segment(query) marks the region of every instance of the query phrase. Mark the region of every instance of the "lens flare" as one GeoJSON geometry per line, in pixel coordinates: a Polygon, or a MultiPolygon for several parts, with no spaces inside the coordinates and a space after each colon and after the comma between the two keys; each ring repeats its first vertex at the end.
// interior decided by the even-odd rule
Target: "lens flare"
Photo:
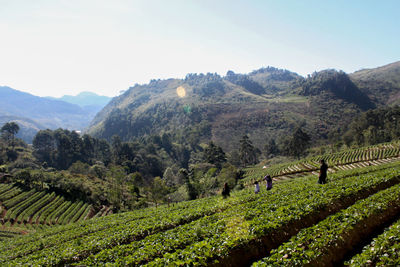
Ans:
{"type": "Polygon", "coordinates": [[[184,87],[180,86],[176,89],[176,92],[178,96],[178,97],[182,98],[186,96],[186,91],[184,87]]]}

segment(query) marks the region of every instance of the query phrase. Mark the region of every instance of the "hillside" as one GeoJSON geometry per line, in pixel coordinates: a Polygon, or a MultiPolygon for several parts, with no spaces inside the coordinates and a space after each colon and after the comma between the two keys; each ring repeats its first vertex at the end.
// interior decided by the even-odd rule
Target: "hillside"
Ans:
{"type": "Polygon", "coordinates": [[[26,142],[31,142],[34,135],[39,129],[51,129],[64,128],[74,130],[82,130],[87,126],[98,110],[99,109],[94,110],[90,108],[83,108],[77,105],[58,100],[50,99],[36,96],[7,87],[2,86],[0,89],[0,119],[4,122],[12,120],[16,121],[22,126],[21,131],[19,136],[23,138],[26,142]]]}
{"type": "MultiPolygon", "coordinates": [[[[61,195],[43,190],[30,189],[30,190],[13,183],[0,183],[0,239],[11,238],[29,232],[47,228],[52,226],[66,224],[89,219],[93,217],[100,217],[112,212],[109,207],[104,206],[100,209],[96,209],[91,205],[82,201],[78,201],[68,200],[61,195]]],[[[1,177],[4,174],[0,173],[1,177]]]]}
{"type": "Polygon", "coordinates": [[[8,115],[0,115],[0,125],[3,125],[8,122],[14,122],[18,124],[20,128],[20,130],[16,136],[16,137],[20,138],[26,142],[30,143],[37,132],[41,129],[45,129],[46,127],[35,121],[31,119],[16,116],[8,115]]]}
{"type": "MultiPolygon", "coordinates": [[[[232,151],[237,145],[243,135],[248,134],[256,147],[263,147],[267,139],[277,139],[292,132],[297,126],[301,126],[312,138],[313,142],[324,142],[332,130],[345,128],[355,116],[361,112],[394,102],[395,97],[394,93],[380,95],[380,91],[372,84],[370,88],[368,83],[363,81],[376,73],[381,73],[380,81],[395,75],[399,64],[395,63],[382,68],[356,73],[349,75],[341,71],[327,70],[316,73],[305,78],[287,70],[282,70],[271,67],[259,69],[248,74],[236,74],[230,70],[225,77],[214,74],[188,74],[185,79],[152,80],[149,84],[136,85],[111,101],[103,110],[99,112],[91,123],[88,132],[96,137],[110,139],[114,134],[118,135],[124,140],[134,140],[143,136],[170,133],[177,142],[205,143],[212,139],[226,151],[232,151]]],[[[397,91],[391,87],[391,92],[397,91]]],[[[394,80],[390,83],[394,86],[394,80]]]]}
{"type": "MultiPolygon", "coordinates": [[[[317,178],[314,174],[275,181],[271,191],[266,191],[263,185],[260,194],[254,194],[252,188],[232,192],[231,196],[224,199],[219,196],[123,213],[44,230],[0,242],[0,263],[12,265],[70,265],[95,266],[108,264],[118,266],[136,265],[159,266],[201,265],[234,266],[302,265],[307,264],[315,266],[338,265],[365,266],[372,262],[393,266],[398,264],[397,250],[398,228],[400,216],[400,182],[399,143],[392,143],[371,147],[367,147],[333,155],[328,160],[331,171],[328,175],[328,183],[324,185],[316,183],[317,178]],[[372,250],[375,244],[379,244],[380,250],[372,250]]],[[[247,178],[255,180],[271,172],[258,166],[259,172],[255,173],[249,169],[247,178]]],[[[299,166],[311,166],[313,159],[304,159],[299,162],[290,164],[286,168],[294,170],[299,166]]]]}
{"type": "Polygon", "coordinates": [[[397,62],[380,67],[371,69],[364,69],[351,74],[350,73],[350,77],[359,88],[364,92],[376,103],[380,105],[393,104],[400,104],[400,61],[397,62]]]}

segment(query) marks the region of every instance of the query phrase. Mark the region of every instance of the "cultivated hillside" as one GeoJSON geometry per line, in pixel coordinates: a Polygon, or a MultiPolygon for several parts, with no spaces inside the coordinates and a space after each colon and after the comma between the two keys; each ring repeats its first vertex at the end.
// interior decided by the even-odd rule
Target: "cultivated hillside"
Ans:
{"type": "MultiPolygon", "coordinates": [[[[310,173],[306,176],[275,180],[272,190],[268,191],[262,186],[260,193],[254,194],[252,187],[234,192],[227,198],[218,196],[122,213],[44,230],[1,242],[0,263],[12,265],[63,265],[102,266],[108,264],[115,266],[181,266],[185,265],[218,266],[266,266],[270,265],[289,266],[303,265],[322,266],[340,265],[363,266],[394,266],[398,266],[398,236],[400,208],[400,180],[399,147],[397,142],[329,155],[319,155],[327,159],[329,166],[328,183],[323,185],[317,183],[317,175],[310,173]],[[376,243],[380,249],[373,249],[376,243]]],[[[264,169],[260,167],[246,170],[246,179],[257,180],[276,168],[264,169]]],[[[294,169],[298,167],[313,169],[314,161],[309,158],[288,165],[284,168],[294,169]]]]}

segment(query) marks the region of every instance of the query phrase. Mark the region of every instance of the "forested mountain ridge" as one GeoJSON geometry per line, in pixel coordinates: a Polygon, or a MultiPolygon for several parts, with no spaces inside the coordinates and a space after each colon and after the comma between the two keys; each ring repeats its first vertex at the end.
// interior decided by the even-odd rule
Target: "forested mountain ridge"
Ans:
{"type": "Polygon", "coordinates": [[[349,75],[341,71],[329,70],[314,73],[306,78],[289,71],[269,67],[254,71],[248,74],[236,74],[230,70],[224,77],[214,74],[189,74],[183,79],[153,80],[148,84],[133,86],[123,94],[113,99],[93,120],[88,132],[94,136],[110,140],[113,135],[118,135],[124,140],[133,140],[142,136],[166,133],[172,134],[176,141],[194,144],[213,140],[229,152],[236,146],[241,136],[248,134],[257,147],[262,147],[267,139],[275,139],[291,132],[300,125],[309,133],[314,141],[326,139],[331,131],[337,128],[343,128],[360,112],[388,104],[395,97],[396,85],[393,81],[386,83],[394,86],[385,86],[387,93],[381,97],[379,89],[369,88],[367,83],[362,83],[369,75],[373,76],[380,72],[380,82],[400,69],[399,64],[395,63],[390,65],[368,71],[368,75],[362,71],[349,75]]]}

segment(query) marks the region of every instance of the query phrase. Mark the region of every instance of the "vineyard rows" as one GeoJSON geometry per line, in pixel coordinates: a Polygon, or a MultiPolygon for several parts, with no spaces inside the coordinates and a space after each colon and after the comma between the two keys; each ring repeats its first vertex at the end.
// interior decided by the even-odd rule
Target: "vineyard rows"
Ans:
{"type": "MultiPolygon", "coordinates": [[[[169,208],[166,206],[107,216],[63,226],[58,226],[0,243],[0,264],[19,265],[85,265],[89,266],[106,264],[119,266],[132,265],[164,266],[203,265],[241,266],[253,264],[258,265],[268,264],[270,260],[291,264],[342,262],[344,254],[348,255],[352,247],[358,245],[359,239],[346,237],[367,235],[400,215],[400,162],[336,172],[329,175],[329,183],[324,185],[317,184],[314,176],[303,177],[275,185],[272,191],[264,190],[256,196],[250,188],[234,193],[228,198],[214,197],[179,203],[169,208]],[[339,255],[334,259],[326,258],[333,255],[339,255]],[[301,257],[304,253],[308,258],[301,257]]],[[[76,203],[70,210],[83,210],[82,204],[76,203]]],[[[388,250],[398,243],[393,242],[392,246],[388,245],[388,250]]]]}

